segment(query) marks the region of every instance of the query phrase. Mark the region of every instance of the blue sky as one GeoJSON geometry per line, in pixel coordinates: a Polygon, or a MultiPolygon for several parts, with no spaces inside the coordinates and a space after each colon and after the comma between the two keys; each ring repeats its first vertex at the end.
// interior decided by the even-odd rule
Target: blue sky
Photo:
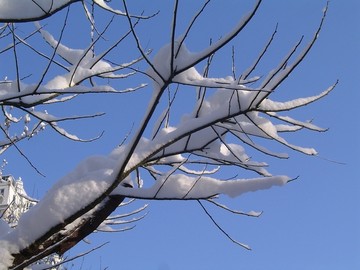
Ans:
{"type": "MultiPolygon", "coordinates": [[[[260,218],[238,217],[207,206],[221,226],[236,239],[251,246],[253,250],[247,251],[230,242],[211,222],[196,202],[150,202],[149,213],[132,231],[115,234],[99,234],[89,237],[92,245],[83,244],[70,254],[73,255],[107,241],[111,241],[105,247],[75,262],[73,269],[147,269],[162,270],[195,269],[297,270],[304,269],[360,269],[359,193],[360,187],[357,170],[360,161],[357,154],[360,149],[358,115],[360,56],[360,29],[359,25],[360,3],[355,0],[334,0],[330,2],[328,15],[319,39],[308,57],[276,92],[274,98],[282,100],[316,94],[325,89],[339,79],[339,84],[329,97],[296,112],[294,116],[304,120],[313,119],[316,124],[330,129],[327,133],[301,132],[290,136],[291,140],[301,145],[315,147],[319,152],[319,157],[309,157],[289,151],[291,159],[278,161],[259,156],[270,164],[269,170],[275,174],[286,174],[299,179],[283,187],[244,195],[235,199],[222,198],[225,203],[237,209],[265,211],[260,218]]],[[[84,97],[63,107],[54,107],[55,112],[69,114],[105,111],[108,115],[96,120],[87,120],[68,125],[71,130],[85,137],[92,137],[105,130],[103,137],[96,142],[83,144],[68,141],[48,131],[21,146],[33,163],[46,175],[45,179],[40,176],[12,149],[2,156],[10,162],[5,172],[22,177],[29,194],[39,198],[51,184],[72,169],[77,163],[88,155],[107,154],[129,131],[141,118],[150,94],[149,88],[133,94],[84,97]]],[[[277,22],[279,24],[277,37],[259,73],[264,73],[276,65],[301,36],[305,35],[305,45],[312,36],[321,18],[326,1],[264,1],[256,17],[234,43],[238,73],[249,65],[270,36],[277,22]]],[[[190,50],[197,51],[207,45],[210,38],[216,39],[225,34],[252,5],[253,1],[214,1],[195,28],[187,43],[190,50]]],[[[158,16],[139,26],[138,31],[144,47],[157,50],[169,41],[172,10],[172,1],[137,1],[128,4],[131,10],[149,13],[161,10],[158,16]]],[[[231,75],[231,47],[225,47],[223,52],[216,57],[212,72],[214,76],[231,75]]],[[[68,29],[65,36],[68,43],[77,46],[85,46],[81,37],[85,33],[81,18],[75,19],[74,34],[68,29]]],[[[192,0],[180,1],[180,13],[179,34],[196,9],[192,0]]],[[[235,168],[224,173],[224,178],[244,173],[235,168]]],[[[115,21],[119,30],[126,29],[125,19],[115,21]]],[[[59,26],[50,25],[62,17],[63,13],[47,21],[50,28],[59,26]]],[[[184,95],[179,100],[185,107],[188,96],[184,95]]],[[[80,9],[78,4],[72,11],[74,16],[80,9]]]]}

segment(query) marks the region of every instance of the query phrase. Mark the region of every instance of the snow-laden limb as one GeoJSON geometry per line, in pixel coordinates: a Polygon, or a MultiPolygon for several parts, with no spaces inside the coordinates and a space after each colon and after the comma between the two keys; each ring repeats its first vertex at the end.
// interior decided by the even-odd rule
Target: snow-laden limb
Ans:
{"type": "MultiPolygon", "coordinates": [[[[183,118],[181,122],[176,126],[171,127],[167,126],[159,130],[157,134],[151,142],[146,142],[149,147],[145,149],[140,146],[145,144],[144,140],[139,144],[139,148],[143,155],[149,155],[148,160],[151,161],[157,160],[184,152],[193,154],[204,158],[204,163],[216,165],[224,165],[228,164],[235,165],[255,171],[261,174],[269,176],[269,174],[263,167],[268,164],[252,162],[241,145],[228,142],[226,134],[232,134],[247,144],[267,154],[282,158],[286,158],[287,154],[274,153],[250,139],[250,137],[258,137],[270,140],[275,140],[291,148],[304,153],[312,155],[316,153],[312,148],[305,148],[297,146],[287,142],[279,133],[284,132],[285,126],[273,123],[256,109],[256,103],[254,108],[249,109],[249,105],[257,94],[256,89],[252,92],[239,90],[219,89],[206,99],[202,100],[201,108],[199,111],[196,103],[193,113],[183,118]]],[[[286,127],[286,129],[294,131],[299,129],[300,120],[296,125],[286,127]]],[[[309,122],[306,126],[315,130],[320,131],[313,126],[309,122]]],[[[281,118],[286,121],[289,118],[281,118]]],[[[282,103],[278,103],[280,108],[282,103]]]]}
{"type": "Polygon", "coordinates": [[[120,10],[114,9],[109,6],[106,2],[107,2],[109,1],[99,0],[93,0],[94,4],[95,3],[102,8],[113,13],[118,15],[122,15],[125,16],[126,14],[126,13],[120,10]]]}
{"type": "MultiPolygon", "coordinates": [[[[287,158],[288,154],[272,150],[272,143],[284,145],[288,148],[310,155],[317,154],[313,148],[299,146],[285,140],[283,133],[296,132],[304,128],[316,131],[324,131],[310,122],[294,119],[284,113],[305,106],[327,95],[333,87],[316,96],[281,102],[271,100],[269,96],[303,59],[316,40],[317,34],[295,60],[293,64],[286,65],[296,52],[301,42],[297,43],[276,68],[263,78],[251,74],[267,50],[267,46],[255,63],[239,79],[234,74],[222,78],[209,76],[207,71],[202,74],[198,71],[202,61],[211,56],[233,39],[246,25],[254,15],[261,1],[256,1],[254,9],[221,39],[198,53],[189,51],[186,46],[189,31],[201,11],[197,14],[184,34],[175,39],[177,11],[175,7],[170,43],[162,48],[151,60],[141,47],[132,18],[129,14],[124,0],[125,13],[108,7],[108,1],[96,0],[96,4],[112,12],[127,16],[130,30],[110,47],[96,54],[93,48],[107,28],[82,49],[69,48],[61,38],[57,40],[40,26],[36,29],[53,49],[53,57],[44,58],[50,61],[48,67],[56,63],[64,73],[48,79],[45,74],[37,84],[26,84],[19,79],[4,81],[0,86],[0,98],[4,105],[31,106],[37,104],[66,101],[64,94],[71,94],[70,99],[80,93],[105,92],[118,92],[107,84],[94,87],[93,79],[118,79],[134,74],[132,66],[142,60],[148,64],[147,74],[153,81],[153,94],[139,126],[127,143],[116,148],[107,156],[92,157],[84,161],[69,174],[60,179],[36,205],[20,219],[17,229],[0,234],[0,249],[7,249],[6,261],[13,256],[16,260],[14,269],[19,270],[50,252],[63,253],[93,231],[113,230],[111,226],[122,224],[118,215],[108,218],[126,196],[136,198],[160,200],[190,200],[211,199],[224,194],[233,197],[240,196],[245,193],[283,185],[290,181],[289,176],[273,176],[264,161],[255,161],[248,153],[248,146],[264,154],[280,158],[287,158]],[[121,65],[104,59],[128,33],[132,33],[141,57],[121,65]],[[182,85],[186,85],[186,92],[192,86],[198,95],[192,102],[188,100],[189,110],[182,112],[182,119],[170,119],[176,95],[171,96],[173,84],[179,92],[182,85]],[[226,181],[220,173],[225,166],[248,170],[255,175],[245,179],[232,175],[226,181]],[[164,100],[166,109],[161,114],[159,110],[164,100]],[[119,71],[129,69],[130,73],[118,74],[119,71]],[[58,64],[55,56],[61,58],[64,63],[58,64]],[[169,99],[163,98],[168,89],[169,99]],[[84,81],[91,81],[84,87],[84,81]],[[40,225],[37,220],[45,220],[40,225]],[[137,187],[131,182],[138,182],[137,187]],[[152,136],[147,136],[152,131],[152,136]]],[[[66,137],[79,139],[61,128],[56,124],[67,119],[36,111],[27,111],[24,117],[28,133],[30,117],[51,126],[66,137]]],[[[5,111],[4,115],[9,122],[16,123],[20,119],[5,111]]],[[[249,216],[256,216],[260,213],[250,212],[249,216]]],[[[205,65],[205,70],[209,68],[210,60],[205,65]]],[[[255,154],[254,159],[261,158],[255,154]]],[[[131,222],[140,218],[126,221],[131,222]]]]}
{"type": "MultiPolygon", "coordinates": [[[[229,143],[225,142],[225,136],[222,136],[222,140],[219,139],[220,135],[210,127],[194,132],[189,135],[189,130],[192,127],[196,127],[195,124],[201,124],[202,122],[193,121],[193,123],[185,123],[177,129],[173,127],[162,131],[162,136],[158,136],[153,142],[147,142],[143,140],[139,146],[147,144],[147,147],[142,147],[137,150],[134,155],[138,155],[141,150],[144,156],[148,155],[147,160],[150,162],[155,162],[161,164],[173,164],[172,156],[177,155],[180,153],[189,153],[193,154],[193,158],[198,157],[202,159],[195,161],[198,163],[216,165],[214,166],[225,165],[232,165],[237,166],[254,171],[262,175],[270,175],[264,168],[267,164],[252,161],[241,145],[229,143]]],[[[185,162],[190,164],[192,159],[185,162]]]]}
{"type": "Polygon", "coordinates": [[[20,218],[18,226],[12,231],[1,238],[17,245],[16,246],[20,249],[27,247],[39,238],[51,228],[55,226],[59,223],[63,223],[65,219],[90,203],[107,189],[113,179],[113,170],[117,165],[116,160],[107,157],[95,156],[89,158],[81,163],[70,173],[58,181],[47,193],[45,197],[20,218]],[[32,228],[30,235],[28,232],[28,228],[32,228]],[[40,224],[38,220],[44,220],[40,224]]]}
{"type": "Polygon", "coordinates": [[[108,78],[125,78],[134,74],[134,72],[127,74],[116,74],[115,72],[128,68],[142,60],[141,57],[130,62],[115,66],[104,60],[104,57],[118,45],[127,36],[129,32],[122,37],[118,39],[118,41],[108,49],[94,56],[93,47],[102,36],[102,34],[85,49],[76,49],[70,48],[56,40],[50,33],[46,31],[37,23],[35,24],[44,39],[56,52],[60,57],[70,64],[69,70],[68,74],[56,77],[47,83],[45,87],[52,89],[61,89],[71,87],[79,84],[85,80],[93,77],[108,78]]]}
{"type": "MultiPolygon", "coordinates": [[[[0,238],[0,248],[7,248],[7,245],[11,244],[13,248],[10,253],[15,254],[22,250],[38,248],[39,240],[41,244],[40,253],[38,252],[18,266],[21,267],[35,261],[50,250],[60,252],[62,249],[62,240],[54,244],[48,238],[49,229],[55,231],[51,233],[56,238],[65,240],[69,237],[77,237],[75,232],[83,227],[93,229],[85,232],[88,234],[95,230],[97,226],[92,228],[96,222],[92,222],[97,211],[102,211],[101,204],[84,213],[77,218],[69,222],[69,218],[75,213],[82,210],[108,189],[114,178],[114,172],[121,161],[121,151],[117,151],[107,156],[95,156],[87,159],[81,163],[70,173],[58,181],[37,204],[21,217],[16,228],[5,234],[2,234],[0,238]],[[55,228],[61,228],[58,232],[55,228]],[[44,221],[39,224],[40,219],[44,221]],[[28,232],[31,227],[31,233],[28,232]]],[[[118,207],[122,200],[115,199],[114,208],[118,207]]],[[[111,211],[103,217],[105,218],[113,211],[111,211]]],[[[125,179],[122,184],[127,182],[125,179]]]]}
{"type": "MultiPolygon", "coordinates": [[[[116,15],[127,16],[127,13],[121,10],[113,8],[106,3],[111,1],[101,0],[93,0],[94,3],[103,9],[112,13],[116,15]]],[[[129,14],[129,15],[131,18],[144,19],[149,19],[157,15],[159,13],[157,12],[148,16],[140,15],[129,14]]]]}
{"type": "MultiPolygon", "coordinates": [[[[85,2],[82,0],[28,0],[24,1],[0,0],[0,22],[12,23],[13,22],[28,22],[41,20],[49,17],[53,15],[59,11],[77,2],[85,2]],[[25,10],[27,12],[21,12],[21,10],[25,10]]],[[[120,16],[126,16],[125,12],[121,10],[112,8],[111,6],[106,3],[111,1],[97,0],[87,1],[103,9],[113,14],[120,16]]],[[[151,18],[158,13],[155,13],[148,16],[131,14],[130,16],[134,18],[143,19],[147,19],[151,18]]]]}
{"type": "Polygon", "coordinates": [[[63,102],[69,100],[69,96],[59,99],[59,95],[94,93],[123,93],[132,92],[144,88],[147,84],[141,84],[135,87],[118,90],[109,85],[101,85],[94,87],[89,87],[82,85],[76,85],[69,88],[68,83],[67,74],[57,76],[52,79],[45,85],[41,86],[33,84],[29,85],[30,84],[21,83],[19,87],[16,81],[9,80],[0,86],[0,105],[8,105],[15,106],[20,104],[24,107],[32,107],[38,105],[37,104],[63,102]]]}
{"type": "MultiPolygon", "coordinates": [[[[233,135],[246,145],[247,145],[264,154],[278,158],[284,159],[288,158],[289,155],[287,153],[283,153],[275,152],[257,143],[247,134],[243,132],[230,131],[231,134],[233,135]]],[[[279,130],[279,125],[276,125],[278,132],[281,132],[281,130],[279,130]]]]}
{"type": "Polygon", "coordinates": [[[317,95],[309,97],[303,98],[299,98],[294,100],[283,102],[278,102],[270,100],[271,99],[266,99],[260,104],[259,109],[260,111],[271,112],[275,112],[286,111],[305,106],[318,100],[329,94],[336,86],[338,82],[337,82],[321,93],[317,95]]]}
{"type": "MultiPolygon", "coordinates": [[[[95,56],[91,49],[94,43],[89,47],[85,49],[74,49],[66,46],[55,39],[52,35],[37,24],[38,30],[47,43],[54,49],[56,54],[66,61],[69,65],[66,69],[67,72],[61,75],[55,75],[45,83],[40,82],[36,84],[27,84],[16,79],[3,81],[0,85],[0,100],[1,104],[6,104],[15,105],[20,103],[24,106],[30,107],[47,102],[51,102],[52,99],[56,99],[60,95],[82,93],[117,93],[134,91],[146,86],[146,84],[140,84],[139,86],[122,90],[117,90],[109,85],[99,85],[91,87],[80,84],[86,80],[96,78],[122,79],[135,74],[134,71],[123,75],[116,72],[129,68],[143,59],[139,58],[127,63],[115,66],[104,60],[104,57],[122,41],[124,37],[107,50],[95,56]]],[[[51,57],[49,65],[55,62],[51,57]]]]}
{"type": "MultiPolygon", "coordinates": [[[[194,72],[194,66],[213,54],[224,46],[240,33],[255,14],[262,0],[257,0],[257,1],[252,10],[239,21],[237,25],[222,38],[202,51],[191,55],[185,45],[185,40],[192,24],[188,28],[185,33],[175,40],[174,35],[170,44],[163,47],[156,56],[153,61],[149,62],[150,67],[147,73],[155,82],[161,86],[164,83],[169,83],[169,79],[181,74],[191,73],[191,77],[187,74],[186,78],[192,80],[197,79],[198,74],[194,72]]],[[[188,84],[184,78],[173,79],[172,83],[181,81],[181,83],[188,84]]],[[[172,32],[175,33],[175,27],[176,23],[174,23],[172,32]]],[[[133,31],[135,37],[138,43],[138,39],[136,35],[133,31]]]]}
{"type": "MultiPolygon", "coordinates": [[[[43,19],[51,16],[57,12],[77,2],[81,2],[83,0],[32,0],[24,1],[0,0],[0,22],[24,22],[35,21],[43,19]],[[26,10],[26,12],[20,12],[20,10],[26,10]]],[[[123,11],[111,8],[104,0],[93,0],[92,2],[98,6],[114,14],[119,15],[125,16],[126,15],[123,11]]],[[[152,16],[131,16],[138,18],[144,18],[146,19],[152,16]]]]}
{"type": "Polygon", "coordinates": [[[44,0],[22,1],[0,0],[0,22],[33,21],[48,17],[60,10],[66,7],[75,2],[82,1],[80,0],[55,0],[57,1],[49,0],[44,0]],[[24,9],[27,12],[19,12],[24,9]]]}
{"type": "Polygon", "coordinates": [[[58,133],[63,136],[71,140],[72,140],[80,142],[90,142],[96,140],[102,136],[100,135],[91,139],[82,139],[77,136],[77,135],[69,133],[68,131],[63,128],[59,126],[59,122],[78,120],[82,119],[99,117],[103,115],[103,113],[101,113],[90,115],[75,116],[67,117],[57,117],[48,113],[47,111],[43,112],[32,110],[28,113],[35,117],[39,120],[39,123],[35,126],[40,128],[43,129],[47,126],[49,126],[58,133]]]}
{"type": "Polygon", "coordinates": [[[201,75],[193,65],[187,69],[183,68],[196,61],[199,56],[199,53],[190,52],[186,46],[186,42],[180,42],[181,37],[175,41],[175,49],[179,49],[177,56],[174,61],[174,70],[172,71],[165,63],[171,62],[172,52],[172,47],[170,43],[161,48],[155,56],[152,62],[152,67],[148,69],[147,73],[150,78],[160,86],[171,78],[171,83],[177,83],[186,85],[206,87],[209,88],[218,88],[249,91],[253,91],[253,89],[247,88],[244,84],[258,80],[260,77],[255,77],[250,80],[241,81],[237,81],[231,76],[223,78],[208,78],[201,75]]]}
{"type": "Polygon", "coordinates": [[[128,189],[120,186],[111,194],[113,194],[136,198],[162,200],[162,199],[171,200],[186,200],[207,199],[219,194],[224,194],[232,197],[236,197],[248,192],[252,192],[271,188],[273,186],[281,186],[287,183],[291,179],[286,176],[276,176],[248,179],[225,180],[221,180],[210,177],[203,176],[197,177],[188,176],[183,174],[172,174],[170,175],[165,175],[158,179],[151,188],[140,188],[128,189]]]}
{"type": "MultiPolygon", "coordinates": [[[[56,132],[70,139],[78,141],[91,141],[98,138],[99,136],[89,140],[84,140],[59,126],[58,122],[66,120],[73,120],[101,116],[97,113],[87,116],[59,117],[49,118],[50,114],[46,114],[34,111],[33,107],[42,104],[49,104],[69,101],[74,98],[79,94],[96,93],[126,93],[138,90],[146,86],[143,82],[137,86],[119,90],[115,89],[102,79],[124,79],[137,73],[131,66],[140,62],[143,58],[138,58],[128,62],[119,65],[108,62],[104,60],[108,53],[115,49],[119,43],[125,39],[128,33],[120,37],[114,44],[97,54],[93,52],[94,45],[99,40],[106,29],[85,49],[77,49],[71,48],[61,43],[61,34],[58,41],[38,23],[34,23],[37,29],[33,34],[39,34],[53,49],[52,56],[48,56],[32,47],[25,38],[22,38],[12,30],[8,33],[13,35],[12,45],[5,48],[13,48],[15,60],[17,57],[16,51],[20,50],[21,44],[31,49],[41,58],[48,62],[46,67],[37,82],[28,84],[20,78],[22,65],[16,65],[16,70],[17,78],[0,81],[0,105],[2,107],[5,120],[4,127],[1,128],[5,137],[0,143],[1,151],[5,151],[10,146],[25,138],[30,138],[45,128],[45,125],[52,127],[56,132]],[[12,134],[9,130],[9,126],[20,122],[21,118],[17,118],[6,110],[7,106],[13,107],[25,112],[40,120],[31,128],[27,122],[24,126],[24,131],[20,135],[12,134]],[[57,65],[60,69],[65,70],[64,74],[55,73],[50,75],[49,70],[51,65],[57,65]],[[119,72],[130,69],[131,71],[123,74],[119,72]],[[59,57],[64,64],[60,63],[55,57],[59,57]],[[89,84],[84,81],[91,81],[89,84]],[[94,80],[99,79],[99,83],[94,80]]],[[[64,31],[65,27],[63,27],[61,33],[64,31]]]]}

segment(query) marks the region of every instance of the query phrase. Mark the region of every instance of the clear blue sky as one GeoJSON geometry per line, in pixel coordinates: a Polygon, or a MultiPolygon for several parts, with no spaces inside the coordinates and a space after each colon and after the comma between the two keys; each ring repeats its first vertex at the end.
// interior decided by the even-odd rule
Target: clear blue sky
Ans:
{"type": "MultiPolygon", "coordinates": [[[[80,248],[72,251],[73,255],[107,241],[111,241],[106,246],[81,260],[75,261],[74,269],[117,269],[138,270],[142,269],[165,270],[196,269],[292,270],[313,269],[319,270],[360,269],[360,219],[359,200],[360,186],[358,177],[359,157],[359,114],[360,84],[358,79],[360,70],[360,2],[356,0],[331,0],[328,15],[319,39],[308,57],[277,91],[273,97],[282,100],[316,94],[325,89],[339,79],[339,84],[331,95],[317,103],[296,112],[295,116],[303,120],[313,119],[316,124],[330,129],[327,133],[318,134],[305,131],[290,137],[291,141],[306,146],[314,146],[319,152],[319,157],[308,157],[290,151],[290,160],[279,161],[258,155],[257,160],[265,159],[270,165],[269,170],[275,174],[285,174],[300,178],[284,187],[245,195],[231,200],[224,197],[224,202],[236,209],[265,211],[260,218],[240,217],[209,207],[215,218],[234,238],[251,246],[253,250],[247,251],[231,243],[211,222],[196,202],[150,202],[148,217],[138,223],[133,231],[115,234],[99,234],[89,237],[92,245],[82,244],[80,248]],[[329,160],[340,162],[344,165],[329,160]]],[[[85,144],[70,142],[48,131],[21,146],[33,163],[46,175],[45,179],[35,173],[13,149],[2,156],[9,161],[6,172],[22,178],[30,195],[40,198],[48,187],[88,155],[108,153],[140,119],[151,91],[146,89],[132,95],[88,96],[61,108],[54,108],[59,114],[84,113],[104,111],[108,114],[99,120],[87,120],[68,127],[86,137],[92,137],[105,130],[104,136],[96,142],[85,144]]],[[[279,24],[277,38],[259,75],[275,65],[301,36],[305,34],[305,44],[311,38],[321,18],[326,1],[314,0],[294,1],[266,0],[250,25],[234,42],[239,73],[248,66],[271,34],[277,22],[279,24]]],[[[216,39],[229,30],[251,5],[253,1],[214,1],[186,43],[191,50],[198,51],[207,44],[210,37],[216,39]]],[[[132,10],[150,13],[160,9],[159,15],[147,23],[141,24],[138,28],[143,47],[157,49],[169,41],[172,6],[169,1],[136,1],[128,5],[132,10]]],[[[212,71],[213,76],[231,75],[231,47],[226,47],[218,57],[212,71]]],[[[181,19],[185,26],[194,13],[194,1],[180,1],[181,19]]],[[[83,32],[89,29],[81,27],[81,20],[74,27],[75,34],[71,36],[69,28],[65,37],[69,43],[80,46],[83,32]]],[[[119,31],[127,27],[124,20],[117,20],[119,31]]],[[[234,169],[223,176],[228,177],[244,172],[234,169]]],[[[60,19],[62,13],[48,22],[60,19]]],[[[179,23],[180,34],[183,25],[179,23]]]]}

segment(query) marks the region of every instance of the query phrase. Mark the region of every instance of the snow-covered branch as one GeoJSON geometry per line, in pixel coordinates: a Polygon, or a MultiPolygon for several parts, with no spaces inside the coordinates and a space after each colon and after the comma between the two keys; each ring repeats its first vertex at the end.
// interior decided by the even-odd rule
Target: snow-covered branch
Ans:
{"type": "Polygon", "coordinates": [[[108,28],[112,23],[112,19],[86,49],[75,49],[64,45],[61,41],[68,18],[68,13],[66,13],[65,22],[61,29],[59,41],[37,22],[35,31],[23,38],[17,33],[17,29],[10,24],[4,26],[2,36],[5,39],[12,36],[11,45],[7,45],[0,53],[4,54],[12,50],[16,66],[16,77],[12,80],[8,78],[0,82],[0,105],[3,109],[5,120],[2,130],[5,136],[0,145],[3,152],[10,146],[23,139],[33,137],[47,125],[61,135],[76,141],[86,141],[60,127],[58,123],[65,120],[74,120],[100,116],[103,113],[94,113],[93,115],[83,116],[60,117],[52,116],[45,109],[43,112],[35,111],[34,107],[43,104],[51,104],[69,101],[81,94],[96,93],[128,93],[142,88],[146,86],[144,82],[137,86],[119,90],[112,87],[108,83],[104,84],[105,80],[125,79],[136,74],[136,69],[132,68],[143,59],[139,57],[123,64],[113,64],[104,58],[129,36],[130,31],[121,36],[110,46],[97,55],[92,50],[106,32],[108,28]],[[28,84],[21,77],[22,65],[18,62],[17,52],[29,47],[39,58],[47,63],[37,83],[28,84]],[[17,108],[28,116],[32,116],[38,120],[33,127],[29,127],[29,121],[25,122],[24,130],[20,135],[10,134],[10,126],[15,126],[19,121],[8,112],[7,106],[13,111],[17,108]],[[34,35],[39,34],[53,50],[50,56],[32,46],[27,40],[34,35]],[[50,70],[53,66],[57,66],[66,73],[50,75],[50,70]],[[102,84],[95,84],[95,79],[99,79],[102,84]],[[127,73],[119,73],[125,70],[127,73]]]}
{"type": "MultiPolygon", "coordinates": [[[[83,161],[72,171],[59,180],[36,205],[23,215],[16,228],[2,233],[0,226],[0,255],[0,263],[11,269],[21,269],[54,252],[62,254],[94,231],[122,231],[113,227],[141,220],[145,215],[122,221],[126,215],[112,214],[123,201],[125,197],[152,200],[207,200],[226,211],[258,217],[261,213],[236,211],[214,200],[222,195],[236,197],[248,192],[268,189],[274,186],[282,186],[291,180],[290,176],[273,175],[265,162],[256,160],[249,153],[249,149],[265,155],[281,159],[287,158],[288,154],[271,149],[277,145],[309,155],[317,155],[317,150],[292,143],[284,134],[297,132],[303,129],[319,132],[325,131],[310,121],[296,119],[290,115],[291,111],[307,106],[329,94],[335,88],[336,83],[318,95],[281,102],[272,100],[272,94],[303,60],[316,41],[326,15],[326,8],[316,33],[307,46],[301,50],[303,36],[277,66],[265,76],[253,75],[261,61],[265,61],[267,52],[275,37],[276,29],[254,63],[247,68],[239,78],[235,77],[235,59],[229,76],[211,76],[209,70],[217,53],[237,37],[255,15],[262,0],[256,1],[249,13],[231,30],[220,39],[199,52],[192,52],[186,46],[192,42],[189,34],[210,1],[206,1],[191,20],[182,35],[176,36],[179,17],[179,1],[175,1],[171,26],[170,41],[153,56],[141,46],[141,37],[136,28],[142,16],[132,16],[127,2],[123,0],[124,11],[109,7],[108,1],[94,0],[93,3],[115,15],[121,15],[127,30],[122,34],[116,29],[117,40],[110,45],[101,48],[99,53],[95,48],[104,38],[113,23],[111,19],[100,32],[89,10],[85,8],[87,19],[91,25],[90,42],[84,49],[77,49],[67,46],[63,36],[68,20],[67,16],[57,39],[37,22],[35,32],[21,37],[14,24],[9,24],[1,28],[0,37],[12,41],[0,53],[10,52],[15,62],[14,79],[5,78],[0,84],[0,102],[4,119],[1,128],[5,138],[0,144],[3,150],[21,140],[35,135],[48,126],[63,136],[78,141],[83,141],[58,125],[64,121],[101,116],[97,114],[82,116],[57,116],[35,106],[66,102],[86,93],[125,93],[152,86],[152,95],[143,116],[135,130],[124,143],[116,147],[108,156],[93,156],[83,161]],[[17,52],[23,47],[29,49],[46,63],[38,81],[29,84],[22,76],[22,67],[17,52]],[[133,54],[138,56],[121,64],[116,64],[119,60],[112,60],[114,50],[128,38],[133,38],[133,54]],[[248,171],[256,176],[232,177],[226,181],[221,174],[224,168],[229,167],[248,171]],[[38,35],[49,45],[50,55],[32,46],[29,38],[38,35]],[[137,80],[136,86],[120,90],[110,82],[133,77],[137,80]],[[180,106],[175,102],[182,91],[191,91],[195,93],[193,100],[186,100],[186,106],[180,106]],[[22,135],[17,137],[11,134],[10,127],[23,121],[25,127],[22,135]],[[138,75],[145,75],[153,84],[140,83],[138,75]],[[173,117],[172,111],[181,110],[182,117],[173,117]],[[46,217],[46,222],[38,223],[40,217],[46,217]],[[58,71],[55,75],[50,71],[54,66],[58,71]],[[13,113],[14,108],[20,111],[19,115],[13,113]]],[[[60,0],[56,1],[36,0],[21,4],[10,1],[0,0],[0,21],[27,21],[47,17],[77,1],[60,0]],[[28,8],[28,15],[14,11],[28,8]]],[[[203,208],[212,221],[228,238],[237,243],[217,223],[207,211],[203,208]]],[[[129,214],[136,214],[144,210],[145,206],[129,214]]],[[[127,52],[117,51],[121,55],[127,58],[127,52]]]]}
{"type": "MultiPolygon", "coordinates": [[[[28,22],[41,20],[47,18],[77,2],[85,2],[82,0],[33,0],[19,2],[10,0],[0,0],[0,22],[12,23],[15,22],[28,22]]],[[[120,10],[113,8],[106,3],[110,1],[98,0],[92,0],[91,2],[97,5],[97,6],[114,14],[124,16],[127,14],[120,10]]],[[[149,16],[145,16],[131,15],[132,17],[144,19],[148,19],[154,16],[155,14],[149,16]]]]}

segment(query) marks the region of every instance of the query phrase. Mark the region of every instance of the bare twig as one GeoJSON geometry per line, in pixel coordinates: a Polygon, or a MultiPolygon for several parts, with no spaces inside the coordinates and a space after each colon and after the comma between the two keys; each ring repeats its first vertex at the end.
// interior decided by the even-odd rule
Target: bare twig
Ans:
{"type": "Polygon", "coordinates": [[[75,256],[70,258],[70,259],[63,260],[63,261],[59,263],[42,269],[45,270],[54,269],[54,268],[65,264],[75,260],[79,258],[81,258],[101,248],[110,242],[106,242],[93,248],[85,252],[79,254],[75,256]]]}
{"type": "Polygon", "coordinates": [[[17,151],[27,162],[38,174],[44,177],[46,176],[42,173],[40,171],[31,161],[27,156],[17,145],[16,141],[11,139],[7,133],[1,125],[0,124],[0,128],[3,132],[7,138],[11,143],[11,145],[13,145],[17,151]]]}
{"type": "Polygon", "coordinates": [[[201,207],[205,213],[210,219],[217,228],[232,242],[248,250],[252,250],[251,249],[249,246],[242,243],[241,243],[230,236],[216,221],[213,217],[204,206],[200,200],[197,200],[201,207]]]}

